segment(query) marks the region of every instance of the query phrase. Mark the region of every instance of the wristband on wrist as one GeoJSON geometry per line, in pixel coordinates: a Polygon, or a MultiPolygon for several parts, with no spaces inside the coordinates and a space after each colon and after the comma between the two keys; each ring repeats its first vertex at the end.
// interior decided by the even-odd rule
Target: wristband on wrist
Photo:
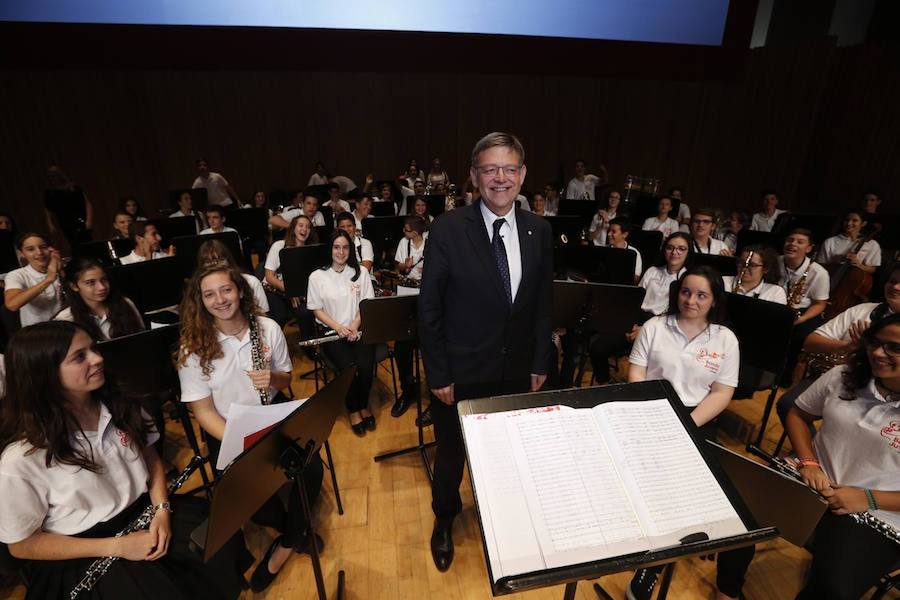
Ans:
{"type": "Polygon", "coordinates": [[[164,510],[170,513],[174,512],[169,501],[166,501],[153,506],[153,512],[154,516],[159,510],[164,510]]]}
{"type": "Polygon", "coordinates": [[[821,466],[818,460],[814,458],[799,458],[798,463],[802,466],[814,466],[819,467],[821,466]]]}
{"type": "Polygon", "coordinates": [[[871,489],[864,489],[867,498],[868,504],[868,510],[878,510],[877,502],[871,489]]]}

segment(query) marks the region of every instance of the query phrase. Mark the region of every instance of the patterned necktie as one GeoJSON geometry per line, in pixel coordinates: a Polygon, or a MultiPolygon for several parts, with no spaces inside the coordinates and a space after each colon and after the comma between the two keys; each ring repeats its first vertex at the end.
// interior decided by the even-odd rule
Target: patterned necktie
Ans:
{"type": "Polygon", "coordinates": [[[506,222],[503,217],[494,221],[493,226],[493,234],[492,247],[494,255],[501,278],[502,284],[509,304],[512,304],[511,281],[507,256],[505,246],[502,238],[499,233],[501,228],[506,222]]]}

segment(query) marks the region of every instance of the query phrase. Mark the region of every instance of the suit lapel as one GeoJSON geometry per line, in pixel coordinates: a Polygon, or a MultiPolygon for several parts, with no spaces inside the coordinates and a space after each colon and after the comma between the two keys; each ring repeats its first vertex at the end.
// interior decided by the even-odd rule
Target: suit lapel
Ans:
{"type": "Polygon", "coordinates": [[[513,307],[514,308],[520,303],[520,299],[524,296],[523,292],[526,288],[529,282],[529,266],[534,263],[536,250],[534,231],[525,221],[522,217],[523,210],[516,209],[516,221],[521,260],[521,270],[522,276],[513,307]]]}
{"type": "Polygon", "coordinates": [[[481,211],[481,202],[479,201],[470,206],[470,212],[467,218],[468,222],[466,232],[469,239],[488,276],[493,283],[493,287],[504,303],[507,303],[506,294],[500,282],[501,277],[494,258],[491,242],[486,229],[481,211]]]}

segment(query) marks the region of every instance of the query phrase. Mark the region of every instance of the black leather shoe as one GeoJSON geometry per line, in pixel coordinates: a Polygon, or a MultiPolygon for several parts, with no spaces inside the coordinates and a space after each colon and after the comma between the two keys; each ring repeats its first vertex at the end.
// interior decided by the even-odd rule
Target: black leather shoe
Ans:
{"type": "Polygon", "coordinates": [[[423,410],[419,419],[417,416],[416,423],[417,426],[426,427],[430,426],[433,424],[431,412],[431,406],[423,410]]]}
{"type": "Polygon", "coordinates": [[[364,417],[362,423],[367,431],[374,431],[376,428],[376,421],[373,415],[369,415],[364,417]]]}
{"type": "Polygon", "coordinates": [[[257,593],[266,589],[277,577],[278,573],[271,573],[268,568],[268,564],[271,557],[274,552],[281,544],[283,536],[278,536],[272,543],[259,563],[251,576],[250,585],[252,591],[257,593]]]}
{"type": "Polygon", "coordinates": [[[433,533],[430,542],[432,555],[435,565],[440,572],[446,572],[449,568],[453,560],[454,554],[454,547],[452,537],[452,521],[449,523],[443,523],[436,521],[433,533]]]}
{"type": "Polygon", "coordinates": [[[359,423],[355,424],[351,424],[351,428],[354,433],[355,434],[360,437],[364,436],[366,432],[366,426],[364,421],[360,421],[359,423]]]}
{"type": "Polygon", "coordinates": [[[391,417],[398,418],[404,414],[408,410],[415,400],[415,398],[404,390],[392,407],[391,412],[391,417]]]}

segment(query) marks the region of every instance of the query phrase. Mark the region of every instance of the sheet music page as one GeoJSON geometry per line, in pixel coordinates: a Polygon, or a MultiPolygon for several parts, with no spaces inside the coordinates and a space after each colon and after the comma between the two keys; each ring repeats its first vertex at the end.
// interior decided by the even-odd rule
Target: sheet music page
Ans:
{"type": "MultiPolygon", "coordinates": [[[[479,508],[492,576],[495,582],[505,576],[546,569],[531,522],[530,515],[506,427],[506,422],[536,409],[472,415],[466,415],[463,419],[463,428],[469,455],[473,486],[479,508]]],[[[560,407],[550,407],[555,411],[560,407]]]]}
{"type": "Polygon", "coordinates": [[[218,470],[223,470],[244,451],[244,438],[282,421],[307,400],[303,399],[276,404],[264,405],[245,405],[233,404],[230,408],[216,466],[218,470]]]}
{"type": "Polygon", "coordinates": [[[591,410],[562,407],[558,412],[524,415],[506,422],[533,524],[547,568],[559,567],[648,550],[649,545],[591,410]]]}
{"type": "Polygon", "coordinates": [[[746,529],[667,399],[645,401],[604,403],[592,409],[609,443],[610,451],[621,469],[626,488],[637,491],[631,495],[635,502],[635,507],[656,547],[672,545],[685,535],[701,531],[706,532],[710,539],[745,533],[746,529]]]}

